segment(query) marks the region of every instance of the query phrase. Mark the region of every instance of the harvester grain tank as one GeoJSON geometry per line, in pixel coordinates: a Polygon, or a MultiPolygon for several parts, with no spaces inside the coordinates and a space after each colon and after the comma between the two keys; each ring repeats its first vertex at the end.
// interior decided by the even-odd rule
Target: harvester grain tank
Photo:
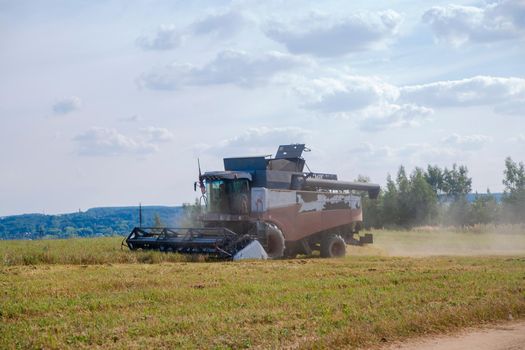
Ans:
{"type": "Polygon", "coordinates": [[[280,145],[274,158],[262,156],[224,159],[224,170],[199,173],[199,181],[195,183],[195,189],[201,188],[206,209],[199,219],[201,227],[185,228],[134,228],[126,240],[129,249],[149,249],[190,254],[205,254],[227,259],[292,257],[298,254],[310,254],[317,249],[322,257],[345,256],[347,244],[360,245],[374,242],[371,234],[359,235],[363,218],[360,198],[355,192],[367,192],[370,198],[376,198],[380,189],[379,185],[361,182],[340,181],[335,174],[304,172],[305,162],[302,156],[303,151],[307,151],[304,144],[280,145]]]}

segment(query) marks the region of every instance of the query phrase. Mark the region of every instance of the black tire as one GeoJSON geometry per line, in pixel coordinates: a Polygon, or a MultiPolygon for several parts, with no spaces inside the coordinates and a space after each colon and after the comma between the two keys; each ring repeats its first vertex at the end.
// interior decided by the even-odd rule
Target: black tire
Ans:
{"type": "Polygon", "coordinates": [[[284,253],[284,257],[288,259],[293,259],[297,257],[297,255],[301,253],[301,249],[298,243],[296,242],[285,242],[286,245],[284,253]]]}
{"type": "Polygon", "coordinates": [[[346,256],[346,244],[344,240],[341,236],[336,234],[328,235],[321,241],[321,250],[320,248],[321,257],[328,258],[338,258],[346,256]]]}
{"type": "Polygon", "coordinates": [[[269,258],[274,259],[281,258],[284,256],[285,246],[285,241],[284,236],[282,232],[279,228],[274,225],[270,224],[266,230],[266,244],[265,249],[267,253],[269,258]]]}
{"type": "Polygon", "coordinates": [[[296,258],[298,254],[296,250],[290,250],[286,249],[284,253],[284,257],[288,259],[294,259],[296,258]]]}

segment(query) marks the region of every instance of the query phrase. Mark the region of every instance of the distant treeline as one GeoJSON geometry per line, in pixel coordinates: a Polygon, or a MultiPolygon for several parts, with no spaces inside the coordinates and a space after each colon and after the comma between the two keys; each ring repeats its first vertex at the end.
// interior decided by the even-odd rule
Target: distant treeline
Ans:
{"type": "MultiPolygon", "coordinates": [[[[84,237],[121,235],[128,234],[134,227],[139,225],[139,207],[108,207],[106,208],[93,208],[83,212],[57,215],[29,214],[9,216],[0,219],[0,239],[30,239],[84,237]]],[[[142,212],[143,226],[156,226],[160,225],[177,226],[183,216],[184,207],[150,206],[142,206],[142,212]]]]}
{"type": "MultiPolygon", "coordinates": [[[[363,199],[364,227],[409,227],[425,225],[442,225],[465,226],[478,224],[525,223],[525,171],[524,164],[515,162],[510,158],[506,158],[503,174],[503,183],[505,187],[503,195],[494,196],[488,189],[484,194],[471,193],[472,178],[468,176],[468,170],[466,166],[454,164],[451,169],[428,165],[426,169],[416,168],[408,175],[403,165],[399,167],[395,180],[388,174],[386,187],[381,192],[377,200],[363,199]]],[[[369,180],[363,177],[358,180],[365,181],[369,180]]]]}

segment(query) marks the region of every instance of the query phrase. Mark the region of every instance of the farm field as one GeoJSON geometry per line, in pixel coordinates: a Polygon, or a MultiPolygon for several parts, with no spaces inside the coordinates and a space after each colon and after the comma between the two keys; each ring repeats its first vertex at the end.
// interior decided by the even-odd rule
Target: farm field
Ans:
{"type": "Polygon", "coordinates": [[[374,244],[364,247],[349,247],[348,255],[373,255],[418,257],[448,255],[463,256],[498,255],[525,255],[525,226],[515,225],[503,225],[499,226],[489,225],[481,225],[470,228],[458,229],[438,229],[427,227],[417,228],[409,231],[379,230],[374,231],[374,244]]]}
{"type": "Polygon", "coordinates": [[[511,230],[505,233],[420,230],[416,231],[375,231],[376,245],[362,248],[349,247],[349,256],[343,259],[302,258],[290,260],[234,262],[188,262],[186,258],[170,254],[120,251],[120,238],[108,238],[43,241],[0,241],[0,348],[218,348],[351,348],[375,346],[420,335],[441,333],[469,326],[507,319],[511,315],[516,319],[525,316],[525,234],[511,230]]]}

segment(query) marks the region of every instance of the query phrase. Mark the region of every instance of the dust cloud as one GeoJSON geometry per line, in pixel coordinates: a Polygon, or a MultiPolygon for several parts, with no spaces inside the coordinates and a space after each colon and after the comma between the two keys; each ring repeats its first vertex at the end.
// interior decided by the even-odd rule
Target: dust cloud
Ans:
{"type": "Polygon", "coordinates": [[[374,237],[374,244],[363,247],[348,247],[347,254],[354,255],[408,256],[412,257],[435,256],[447,255],[462,256],[505,255],[525,255],[525,227],[516,225],[499,226],[494,226],[487,228],[469,230],[425,228],[414,229],[409,231],[401,231],[379,230],[373,231],[374,237]]]}

